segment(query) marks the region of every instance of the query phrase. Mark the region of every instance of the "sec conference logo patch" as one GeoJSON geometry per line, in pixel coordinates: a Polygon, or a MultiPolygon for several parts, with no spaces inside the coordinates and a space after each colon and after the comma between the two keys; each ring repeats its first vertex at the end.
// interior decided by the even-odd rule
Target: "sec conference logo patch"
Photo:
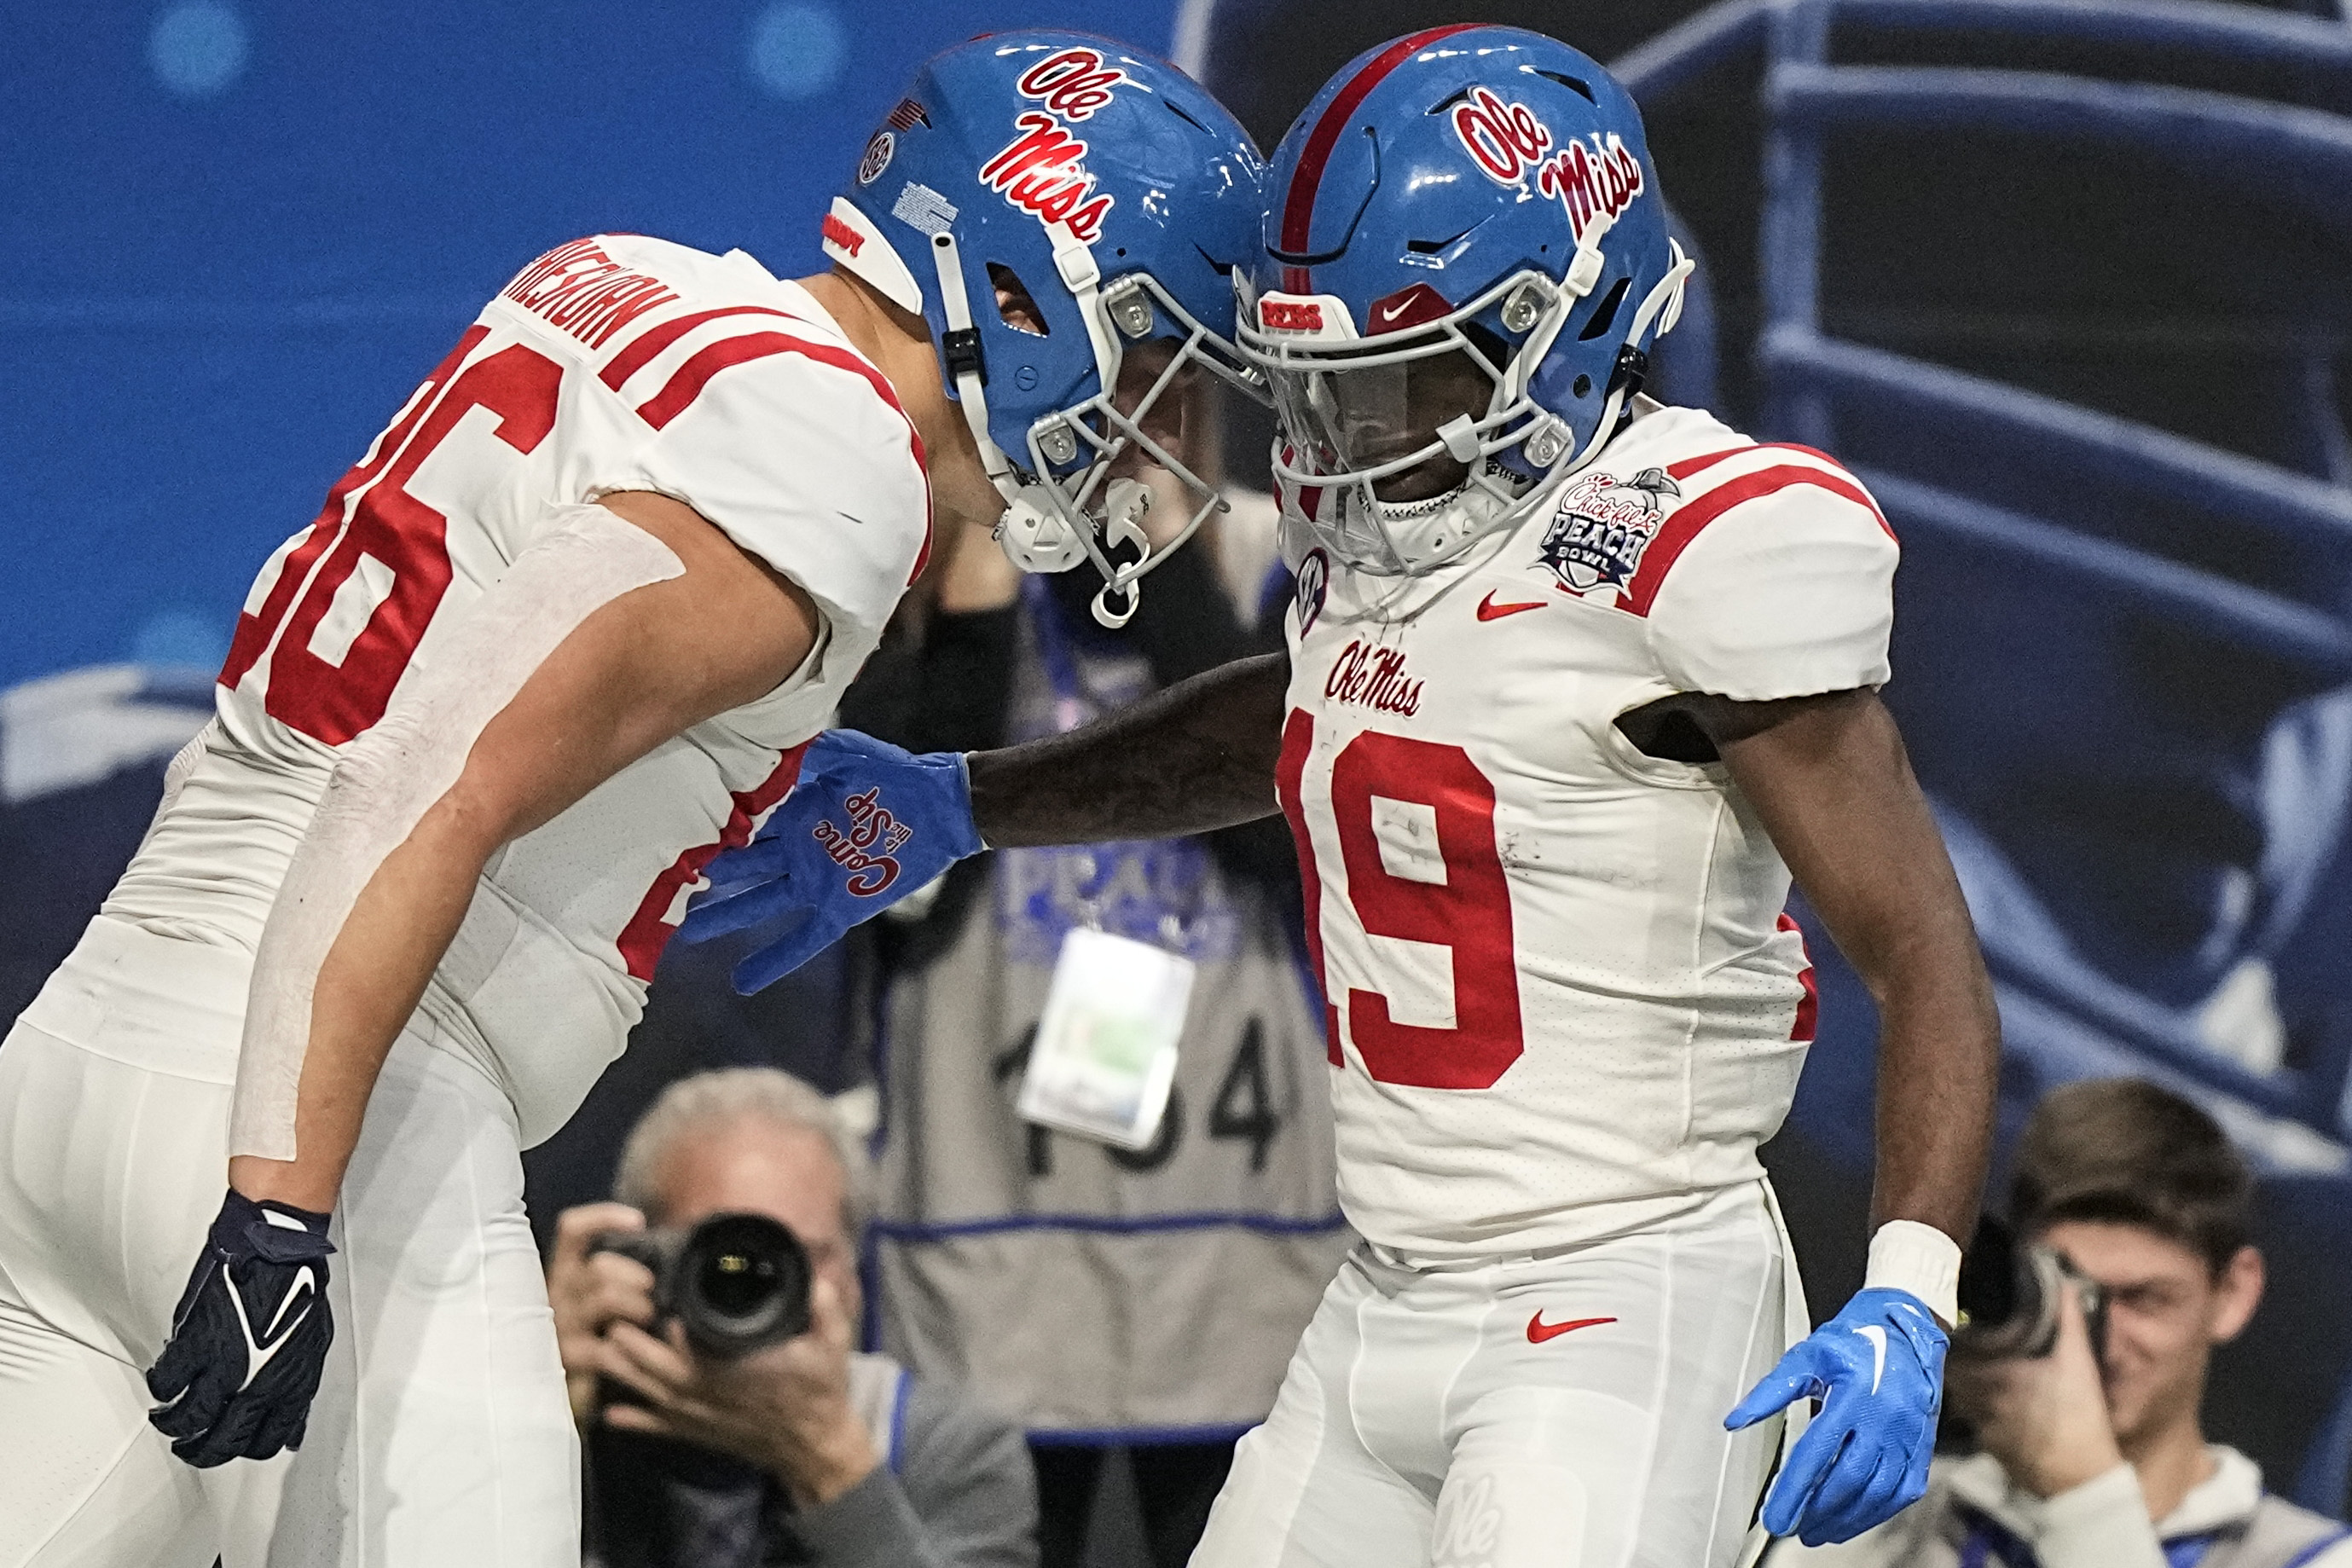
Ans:
{"type": "Polygon", "coordinates": [[[1318,619],[1326,602],[1328,586],[1328,562],[1324,549],[1318,547],[1309,550],[1299,565],[1296,576],[1296,599],[1299,636],[1304,637],[1318,619]]]}
{"type": "Polygon", "coordinates": [[[1628,482],[1601,472],[1582,476],[1564,493],[1539,547],[1539,558],[1570,591],[1580,593],[1603,585],[1625,589],[1664,518],[1667,498],[1680,497],[1679,485],[1661,468],[1643,469],[1628,482]]]}
{"type": "Polygon", "coordinates": [[[856,181],[862,186],[872,184],[886,171],[895,153],[895,135],[889,129],[884,129],[877,131],[867,143],[856,172],[856,181]]]}

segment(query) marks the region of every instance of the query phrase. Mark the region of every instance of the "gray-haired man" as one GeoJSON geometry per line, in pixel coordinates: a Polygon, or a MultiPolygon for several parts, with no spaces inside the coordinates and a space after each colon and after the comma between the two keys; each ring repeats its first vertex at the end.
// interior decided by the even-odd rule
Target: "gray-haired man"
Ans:
{"type": "Polygon", "coordinates": [[[564,1369],[587,1439],[591,1559],[607,1568],[736,1568],[783,1560],[842,1568],[1032,1568],[1036,1560],[1034,1481],[1020,1431],[936,1385],[917,1382],[892,1360],[850,1349],[860,1303],[856,1261],[868,1178],[864,1153],[821,1095],[787,1073],[739,1068],[685,1079],[667,1091],[635,1128],[623,1153],[614,1203],[583,1206],[562,1214],[548,1280],[564,1369]],[[736,1362],[698,1360],[674,1327],[656,1337],[651,1272],[632,1259],[586,1250],[596,1233],[652,1224],[682,1227],[719,1211],[761,1212],[787,1225],[804,1245],[814,1270],[810,1332],[736,1362]],[[644,1404],[598,1406],[598,1378],[626,1384],[644,1404]]]}

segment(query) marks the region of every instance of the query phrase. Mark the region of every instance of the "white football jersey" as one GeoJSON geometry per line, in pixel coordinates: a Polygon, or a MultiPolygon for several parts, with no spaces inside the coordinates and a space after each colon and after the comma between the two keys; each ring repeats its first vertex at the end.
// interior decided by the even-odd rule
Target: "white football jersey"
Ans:
{"type": "Polygon", "coordinates": [[[1310,946],[1325,986],[1342,1207],[1366,1238],[1412,1258],[1490,1256],[1592,1240],[1649,1226],[1760,1171],[1754,1150],[1784,1119],[1811,1034],[1812,983],[1801,936],[1782,911],[1791,881],[1777,850],[1725,770],[1644,756],[1614,726],[1619,715],[1678,692],[1760,700],[1876,685],[1885,681],[1896,545],[1868,495],[1833,462],[1807,449],[1755,444],[1700,412],[1667,407],[1635,421],[1545,507],[1460,560],[1420,579],[1371,578],[1334,562],[1290,528],[1300,589],[1289,620],[1292,673],[1278,790],[1300,849],[1310,946]]]}
{"type": "Polygon", "coordinates": [[[625,489],[678,497],[809,594],[823,613],[818,646],[778,690],[667,742],[493,858],[420,1007],[436,1040],[477,1061],[515,1101],[526,1145],[555,1130],[625,1042],[663,947],[709,858],[746,840],[792,785],[803,745],[825,724],[928,550],[930,505],[920,443],[881,372],[855,350],[809,294],[737,251],[721,257],[639,235],[595,235],[550,252],[509,282],[330,496],[318,519],[271,555],[250,591],[217,691],[217,710],[106,912],[161,933],[252,949],[341,749],[371,727],[559,507],[625,489]]]}

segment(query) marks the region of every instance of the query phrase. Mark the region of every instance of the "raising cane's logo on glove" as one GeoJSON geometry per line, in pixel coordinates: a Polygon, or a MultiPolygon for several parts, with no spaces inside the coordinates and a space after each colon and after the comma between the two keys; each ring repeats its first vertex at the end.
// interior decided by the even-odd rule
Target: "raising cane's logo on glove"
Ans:
{"type": "Polygon", "coordinates": [[[898,821],[892,812],[878,802],[879,786],[848,798],[845,803],[850,821],[846,829],[830,821],[820,821],[811,832],[834,862],[852,873],[845,884],[848,892],[862,898],[877,895],[896,882],[901,868],[895,855],[912,839],[913,827],[898,821]]]}

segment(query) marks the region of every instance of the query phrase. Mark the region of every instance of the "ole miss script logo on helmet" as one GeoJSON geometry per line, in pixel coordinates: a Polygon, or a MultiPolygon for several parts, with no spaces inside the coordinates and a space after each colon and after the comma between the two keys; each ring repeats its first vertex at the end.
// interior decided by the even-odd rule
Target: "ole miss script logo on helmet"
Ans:
{"type": "Polygon", "coordinates": [[[1103,219],[1116,203],[1110,193],[1095,193],[1096,177],[1083,167],[1089,144],[1065,122],[1083,122],[1113,99],[1115,89],[1131,79],[1093,48],[1075,47],[1059,51],[1024,71],[1015,83],[1018,92],[1044,106],[1017,115],[1015,138],[980,168],[980,182],[1044,223],[1062,222],[1083,242],[1098,238],[1103,219]]]}
{"type": "Polygon", "coordinates": [[[1585,476],[1567,490],[1539,547],[1539,559],[1552,570],[1565,587],[1580,593],[1604,584],[1622,590],[1628,585],[1664,517],[1666,498],[1680,497],[1679,485],[1661,468],[1643,469],[1629,482],[1601,472],[1585,476]]]}
{"type": "Polygon", "coordinates": [[[1592,135],[1590,146],[1576,139],[1555,151],[1553,134],[1526,104],[1505,102],[1488,88],[1480,87],[1453,110],[1452,124],[1465,148],[1484,173],[1498,183],[1517,187],[1533,169],[1538,193],[1561,202],[1579,246],[1589,244],[1606,232],[1646,186],[1641,162],[1616,133],[1592,135]]]}

